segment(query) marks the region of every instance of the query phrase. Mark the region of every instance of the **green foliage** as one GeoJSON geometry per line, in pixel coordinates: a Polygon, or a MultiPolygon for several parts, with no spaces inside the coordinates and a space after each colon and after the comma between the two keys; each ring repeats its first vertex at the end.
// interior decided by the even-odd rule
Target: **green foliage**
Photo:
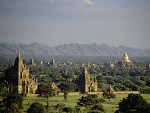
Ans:
{"type": "Polygon", "coordinates": [[[108,99],[111,98],[116,98],[116,95],[112,94],[114,93],[104,92],[103,95],[103,97],[108,99]]]}
{"type": "Polygon", "coordinates": [[[86,113],[104,113],[106,112],[102,112],[98,110],[91,110],[86,113]]]}
{"type": "Polygon", "coordinates": [[[10,108],[8,107],[10,106],[14,103],[16,103],[18,105],[19,109],[22,109],[23,108],[22,103],[23,105],[23,97],[21,95],[13,93],[14,94],[9,94],[5,99],[4,97],[3,102],[6,103],[6,107],[10,108]]]}
{"type": "Polygon", "coordinates": [[[146,82],[146,86],[150,86],[150,80],[149,78],[146,82]]]}
{"type": "Polygon", "coordinates": [[[64,90],[64,100],[67,100],[68,95],[68,91],[64,90]]]}
{"type": "Polygon", "coordinates": [[[79,112],[81,108],[79,106],[75,106],[75,111],[78,113],[79,112]]]}
{"type": "Polygon", "coordinates": [[[62,110],[62,112],[72,113],[73,109],[72,111],[71,107],[63,107],[62,110]]]}
{"type": "Polygon", "coordinates": [[[60,112],[62,112],[62,110],[65,106],[65,104],[63,103],[59,103],[53,106],[53,107],[55,111],[58,110],[60,112]]]}
{"type": "Polygon", "coordinates": [[[99,112],[105,113],[105,111],[102,105],[101,104],[97,104],[93,106],[92,106],[90,110],[97,110],[99,112]]]}
{"type": "Polygon", "coordinates": [[[109,102],[111,98],[116,98],[116,95],[112,93],[107,92],[103,92],[103,95],[102,96],[107,99],[109,99],[109,102]]]}
{"type": "Polygon", "coordinates": [[[123,99],[120,103],[119,101],[119,109],[115,112],[118,113],[150,113],[150,112],[147,112],[150,107],[146,101],[147,100],[143,99],[143,97],[139,94],[129,94],[128,97],[124,98],[123,99]]]}
{"type": "Polygon", "coordinates": [[[66,107],[64,103],[59,103],[54,106],[53,107],[56,113],[56,111],[59,111],[61,113],[63,112],[64,113],[64,112],[71,113],[73,112],[73,109],[70,107],[66,107]]]}
{"type": "Polygon", "coordinates": [[[27,94],[23,92],[20,94],[22,97],[26,97],[27,95],[27,94]]]}
{"type": "MultiPolygon", "coordinates": [[[[83,107],[77,106],[78,99],[82,97],[83,95],[82,94],[73,96],[68,95],[68,97],[67,101],[64,101],[64,100],[63,96],[56,96],[52,97],[48,100],[49,104],[49,109],[50,113],[62,113],[61,110],[59,110],[60,107],[58,106],[63,106],[60,108],[66,107],[64,106],[69,107],[71,107],[73,109],[73,113],[85,113],[89,112],[83,107]],[[57,104],[61,104],[62,105],[57,105],[57,104]]],[[[116,94],[116,98],[111,100],[111,102],[109,103],[103,102],[105,103],[101,103],[106,111],[106,113],[114,113],[118,108],[118,104],[123,98],[127,97],[127,94],[116,94]]],[[[24,100],[23,104],[24,108],[23,111],[27,111],[27,109],[31,106],[29,105],[35,102],[39,102],[45,105],[46,105],[46,100],[47,102],[46,98],[40,97],[25,97],[24,100]]],[[[150,103],[150,98],[149,94],[141,94],[145,100],[150,103]]],[[[102,94],[98,94],[98,95],[101,99],[102,95],[102,94]]],[[[85,94],[84,96],[86,96],[85,94]]]]}
{"type": "Polygon", "coordinates": [[[88,95],[86,96],[82,96],[77,103],[78,106],[84,107],[88,109],[92,107],[97,104],[99,104],[103,101],[99,98],[98,99],[98,95],[88,95]]]}
{"type": "Polygon", "coordinates": [[[7,87],[4,83],[0,83],[0,96],[5,96],[6,95],[8,91],[7,87]]]}
{"type": "Polygon", "coordinates": [[[57,87],[59,87],[61,91],[69,91],[67,92],[72,91],[76,91],[77,87],[78,86],[74,83],[70,82],[63,82],[57,87]]]}
{"type": "MultiPolygon", "coordinates": [[[[81,70],[80,68],[83,63],[87,65],[88,64],[91,66],[88,68],[88,72],[97,76],[98,86],[98,91],[101,91],[106,89],[107,88],[107,84],[111,83],[114,87],[115,90],[120,91],[141,91],[141,93],[149,93],[150,83],[150,71],[145,69],[145,65],[146,61],[149,61],[149,58],[132,58],[136,61],[140,61],[138,62],[134,62],[134,64],[138,67],[136,68],[123,68],[117,65],[116,64],[114,68],[110,68],[108,62],[113,61],[115,58],[118,62],[118,57],[93,57],[81,56],[83,57],[77,56],[72,57],[66,56],[38,56],[36,55],[32,57],[37,61],[37,65],[35,66],[30,66],[30,74],[34,75],[38,78],[38,82],[43,84],[48,83],[51,79],[51,81],[55,81],[55,83],[60,84],[63,82],[70,82],[68,86],[72,88],[67,88],[67,90],[72,91],[76,91],[76,87],[74,83],[74,80],[81,74],[81,70]],[[53,58],[56,60],[58,65],[56,67],[54,66],[48,65],[47,62],[53,58]],[[38,63],[42,60],[44,62],[42,65],[38,63]],[[68,61],[72,61],[69,64],[68,61]],[[94,63],[97,66],[93,66],[94,63]],[[46,75],[44,76],[41,75],[46,75]]],[[[8,72],[7,74],[7,69],[8,67],[8,71],[10,66],[13,62],[12,61],[12,57],[13,59],[17,56],[15,55],[10,56],[6,55],[0,55],[3,56],[0,61],[0,83],[4,82],[4,76],[5,74],[5,78],[10,76],[8,72]]],[[[23,63],[29,64],[28,63],[28,62],[31,57],[27,56],[23,58],[27,61],[23,63]]],[[[0,91],[0,95],[5,95],[6,91],[6,87],[4,90],[0,91]]],[[[65,89],[60,86],[61,90],[61,91],[65,89]]],[[[0,85],[0,90],[1,90],[1,86],[0,85]]]]}
{"type": "Polygon", "coordinates": [[[150,94],[150,88],[141,88],[140,91],[140,93],[145,94],[150,94]]]}
{"type": "Polygon", "coordinates": [[[37,102],[33,102],[35,103],[31,104],[30,108],[27,110],[27,113],[46,113],[46,108],[41,104],[37,102]]]}
{"type": "Polygon", "coordinates": [[[48,96],[53,97],[51,96],[55,96],[55,90],[51,88],[49,84],[44,85],[46,84],[40,84],[38,87],[37,91],[35,92],[41,96],[47,97],[48,96]]]}
{"type": "Polygon", "coordinates": [[[21,113],[20,108],[19,110],[18,104],[14,103],[13,102],[9,110],[10,112],[11,113],[21,113]]]}
{"type": "Polygon", "coordinates": [[[62,108],[66,106],[65,105],[64,103],[60,103],[56,104],[55,106],[53,106],[55,110],[60,109],[58,110],[62,110],[62,108]]]}
{"type": "Polygon", "coordinates": [[[20,109],[24,108],[23,107],[22,105],[23,101],[23,97],[21,95],[17,94],[10,94],[0,102],[0,112],[3,113],[20,113],[20,109]]]}

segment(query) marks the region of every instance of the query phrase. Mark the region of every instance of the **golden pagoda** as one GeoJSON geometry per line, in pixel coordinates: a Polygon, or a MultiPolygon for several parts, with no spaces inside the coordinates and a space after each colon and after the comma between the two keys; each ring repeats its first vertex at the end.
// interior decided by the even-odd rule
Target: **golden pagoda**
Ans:
{"type": "Polygon", "coordinates": [[[134,64],[133,63],[129,58],[126,52],[126,50],[123,55],[122,62],[122,66],[125,68],[136,68],[136,65],[134,64]]]}
{"type": "Polygon", "coordinates": [[[129,59],[129,58],[126,52],[126,50],[123,55],[123,57],[122,62],[127,63],[133,62],[129,59]]]}

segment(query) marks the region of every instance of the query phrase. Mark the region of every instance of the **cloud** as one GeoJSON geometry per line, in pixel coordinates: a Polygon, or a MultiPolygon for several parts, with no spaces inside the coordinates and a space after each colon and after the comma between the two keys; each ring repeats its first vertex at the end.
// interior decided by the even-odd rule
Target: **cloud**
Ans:
{"type": "Polygon", "coordinates": [[[84,2],[84,4],[93,5],[95,3],[91,0],[41,0],[41,1],[53,3],[65,3],[69,4],[67,3],[72,4],[72,3],[75,4],[73,3],[77,4],[81,4],[79,3],[83,4],[84,2]]]}
{"type": "Polygon", "coordinates": [[[83,2],[87,4],[91,5],[95,4],[91,1],[93,0],[82,0],[83,2]]]}

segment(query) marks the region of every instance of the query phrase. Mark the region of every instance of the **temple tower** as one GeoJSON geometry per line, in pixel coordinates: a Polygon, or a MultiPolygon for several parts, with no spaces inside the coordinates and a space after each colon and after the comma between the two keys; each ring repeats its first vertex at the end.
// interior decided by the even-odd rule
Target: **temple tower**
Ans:
{"type": "Polygon", "coordinates": [[[78,88],[81,93],[90,92],[98,91],[97,90],[97,82],[96,77],[94,77],[91,79],[89,74],[88,73],[86,66],[83,66],[82,74],[80,75],[79,80],[77,86],[78,84],[78,88]]]}
{"type": "Polygon", "coordinates": [[[30,65],[32,66],[36,66],[36,63],[33,58],[30,60],[30,65]]]}
{"type": "Polygon", "coordinates": [[[29,94],[28,93],[32,94],[33,92],[34,94],[37,88],[38,82],[37,84],[37,79],[29,76],[29,67],[28,67],[22,63],[24,62],[23,61],[21,57],[19,51],[18,54],[15,60],[15,61],[14,65],[10,67],[7,69],[5,79],[7,83],[11,86],[10,90],[11,89],[10,93],[11,92],[23,93],[22,92],[29,94]]]}

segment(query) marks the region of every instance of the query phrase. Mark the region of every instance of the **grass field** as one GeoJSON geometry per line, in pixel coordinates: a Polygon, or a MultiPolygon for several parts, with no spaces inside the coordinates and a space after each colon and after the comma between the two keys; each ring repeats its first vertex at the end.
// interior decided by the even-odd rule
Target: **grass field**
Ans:
{"type": "MultiPolygon", "coordinates": [[[[80,97],[84,95],[79,95],[75,96],[68,96],[67,102],[66,100],[65,102],[63,96],[55,97],[50,97],[49,99],[49,103],[52,105],[56,105],[58,103],[63,103],[68,107],[72,107],[72,109],[75,105],[76,107],[76,103],[80,97]]],[[[127,97],[128,94],[116,94],[116,98],[115,99],[111,99],[110,102],[103,103],[102,106],[103,104],[105,111],[106,109],[106,113],[114,113],[118,108],[118,104],[123,98],[127,97]]],[[[23,103],[24,108],[23,111],[26,111],[30,106],[33,102],[38,102],[44,104],[42,105],[46,105],[46,100],[47,102],[46,98],[36,97],[25,97],[23,103]]],[[[149,103],[150,103],[150,94],[142,94],[143,98],[149,103]]],[[[99,95],[99,97],[102,97],[102,95],[99,95]]]]}

